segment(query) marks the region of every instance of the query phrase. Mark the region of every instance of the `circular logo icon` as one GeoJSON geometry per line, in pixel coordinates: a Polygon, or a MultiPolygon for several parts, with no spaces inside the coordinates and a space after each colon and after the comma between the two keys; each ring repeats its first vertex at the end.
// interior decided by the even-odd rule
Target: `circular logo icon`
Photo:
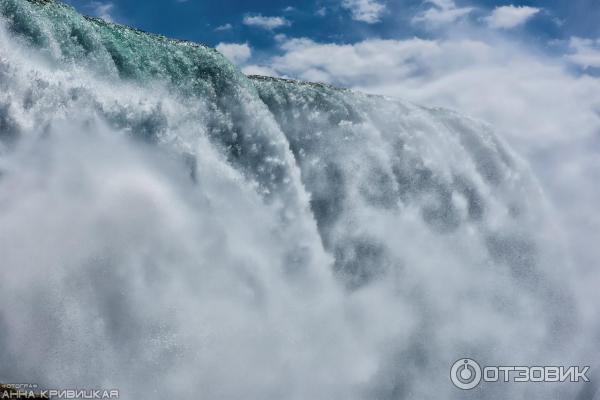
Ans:
{"type": "Polygon", "coordinates": [[[469,390],[475,388],[480,382],[482,378],[482,373],[480,365],[472,359],[464,358],[456,361],[453,365],[450,372],[450,377],[453,384],[457,387],[464,390],[469,390]]]}

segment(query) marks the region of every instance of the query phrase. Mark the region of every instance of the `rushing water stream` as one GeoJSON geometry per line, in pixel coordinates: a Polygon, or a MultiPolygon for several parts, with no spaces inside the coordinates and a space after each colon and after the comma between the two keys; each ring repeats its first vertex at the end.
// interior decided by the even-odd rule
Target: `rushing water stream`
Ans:
{"type": "Polygon", "coordinates": [[[565,269],[568,263],[543,195],[525,163],[486,125],[451,112],[322,85],[261,77],[246,77],[215,50],[198,44],[170,40],[77,14],[73,9],[52,1],[0,0],[0,382],[34,382],[47,387],[119,387],[123,399],[370,399],[535,398],[576,392],[568,385],[488,385],[468,394],[453,387],[447,375],[454,360],[468,356],[493,363],[557,365],[578,359],[572,338],[578,333],[577,308],[565,269]]]}

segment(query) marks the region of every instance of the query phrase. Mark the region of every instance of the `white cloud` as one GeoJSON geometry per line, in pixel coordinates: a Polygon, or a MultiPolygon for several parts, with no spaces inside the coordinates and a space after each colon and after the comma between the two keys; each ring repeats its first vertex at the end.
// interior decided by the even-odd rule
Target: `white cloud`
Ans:
{"type": "Polygon", "coordinates": [[[600,39],[592,40],[594,39],[587,39],[576,37],[572,37],[569,42],[569,47],[573,52],[566,57],[571,62],[580,66],[586,69],[590,67],[600,68],[600,39]]]}
{"type": "Polygon", "coordinates": [[[113,22],[115,20],[111,14],[114,8],[114,4],[111,2],[91,1],[88,6],[92,9],[92,13],[96,16],[109,22],[113,22]]]}
{"type": "Polygon", "coordinates": [[[524,24],[532,17],[541,11],[541,9],[527,6],[518,6],[510,5],[506,6],[496,7],[489,16],[485,19],[491,28],[500,29],[510,29],[524,24]]]}
{"type": "Polygon", "coordinates": [[[228,23],[226,23],[226,24],[218,26],[219,27],[215,28],[215,31],[224,31],[231,30],[233,28],[232,24],[228,23]]]}
{"type": "Polygon", "coordinates": [[[239,44],[237,43],[219,43],[215,48],[233,63],[239,66],[244,65],[245,62],[251,57],[252,53],[250,46],[246,43],[239,44]]]}
{"type": "Polygon", "coordinates": [[[275,41],[281,43],[287,40],[288,36],[282,33],[278,33],[280,34],[273,35],[275,36],[273,37],[275,41]]]}
{"type": "Polygon", "coordinates": [[[434,6],[415,16],[412,20],[413,23],[423,23],[432,26],[437,26],[452,23],[470,14],[475,9],[472,7],[457,7],[454,1],[450,0],[429,0],[424,3],[434,4],[432,5],[434,6]]]}
{"type": "Polygon", "coordinates": [[[342,7],[350,11],[353,19],[371,24],[379,22],[383,13],[384,13],[386,9],[385,5],[378,1],[374,0],[342,0],[342,7]]]}
{"type": "Polygon", "coordinates": [[[282,17],[270,17],[259,15],[252,16],[248,15],[244,17],[243,22],[245,25],[259,27],[265,29],[272,30],[280,27],[292,25],[290,21],[282,17]]]}
{"type": "Polygon", "coordinates": [[[454,0],[425,0],[424,3],[427,3],[432,4],[442,9],[451,9],[456,8],[456,4],[455,4],[454,0]]]}
{"type": "Polygon", "coordinates": [[[273,69],[284,75],[288,75],[308,80],[318,80],[336,83],[345,86],[355,86],[360,82],[374,82],[378,80],[384,80],[388,81],[400,79],[406,75],[408,67],[398,60],[409,57],[416,52],[426,51],[427,47],[436,45],[431,42],[415,39],[405,41],[383,40],[368,40],[353,45],[325,44],[316,43],[308,39],[292,39],[283,43],[282,48],[285,52],[283,56],[275,57],[270,61],[273,69]]]}

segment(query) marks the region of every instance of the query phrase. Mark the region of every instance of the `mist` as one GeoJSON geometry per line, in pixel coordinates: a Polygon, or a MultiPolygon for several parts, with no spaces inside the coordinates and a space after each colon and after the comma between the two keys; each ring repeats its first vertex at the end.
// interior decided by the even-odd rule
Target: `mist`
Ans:
{"type": "Polygon", "coordinates": [[[558,365],[592,361],[589,321],[574,276],[571,249],[565,245],[562,221],[528,163],[490,125],[450,110],[315,84],[244,75],[214,49],[185,42],[172,41],[78,15],[73,9],[54,3],[7,0],[0,3],[0,267],[3,277],[0,287],[0,382],[35,382],[42,387],[117,388],[124,399],[202,396],[209,399],[309,399],[490,398],[572,397],[582,389],[578,385],[526,384],[487,385],[467,394],[453,387],[447,375],[454,360],[468,356],[494,363],[558,365]]]}

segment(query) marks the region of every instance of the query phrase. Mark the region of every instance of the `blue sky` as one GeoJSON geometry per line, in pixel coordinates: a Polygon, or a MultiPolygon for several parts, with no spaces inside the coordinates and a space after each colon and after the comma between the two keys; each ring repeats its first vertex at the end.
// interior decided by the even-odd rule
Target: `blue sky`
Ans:
{"type": "Polygon", "coordinates": [[[528,152],[537,152],[545,144],[573,138],[573,132],[600,137],[600,0],[521,0],[517,2],[484,0],[307,0],[302,2],[290,0],[148,0],[142,3],[138,0],[66,0],[84,14],[93,15],[171,37],[201,42],[215,47],[247,74],[260,74],[324,82],[372,93],[393,96],[425,104],[449,107],[492,123],[528,152]]]}
{"type": "Polygon", "coordinates": [[[419,0],[309,0],[300,2],[291,0],[259,0],[251,1],[229,0],[148,0],[142,3],[137,0],[112,0],[108,1],[68,0],[69,3],[85,14],[110,16],[113,20],[137,27],[144,30],[178,38],[202,42],[214,46],[221,42],[249,42],[256,50],[270,50],[276,46],[272,32],[283,33],[291,37],[307,37],[317,41],[353,42],[372,37],[391,39],[405,38],[415,35],[429,37],[436,34],[422,24],[416,24],[413,20],[416,15],[437,5],[452,4],[458,9],[472,8],[467,17],[471,22],[485,24],[485,18],[494,8],[509,5],[533,7],[540,10],[525,23],[518,26],[519,34],[526,34],[530,40],[567,39],[572,36],[595,38],[600,35],[600,2],[596,0],[564,0],[507,2],[503,1],[457,1],[441,0],[428,2],[419,0]],[[244,18],[258,16],[284,19],[285,25],[263,30],[257,25],[244,24],[244,18]]]}
{"type": "Polygon", "coordinates": [[[320,0],[295,1],[291,0],[259,0],[251,1],[229,0],[148,0],[141,5],[138,0],[65,0],[83,13],[100,17],[171,37],[204,43],[216,47],[246,72],[325,81],[335,84],[366,89],[352,81],[315,73],[296,73],[285,67],[273,68],[274,59],[288,54],[297,39],[307,40],[318,44],[349,45],[377,40],[405,41],[416,37],[425,40],[436,40],[452,38],[475,39],[490,44],[500,40],[527,47],[530,52],[539,52],[556,57],[569,57],[572,62],[564,67],[598,76],[600,64],[600,0],[540,0],[515,2],[483,0],[320,0]]]}

